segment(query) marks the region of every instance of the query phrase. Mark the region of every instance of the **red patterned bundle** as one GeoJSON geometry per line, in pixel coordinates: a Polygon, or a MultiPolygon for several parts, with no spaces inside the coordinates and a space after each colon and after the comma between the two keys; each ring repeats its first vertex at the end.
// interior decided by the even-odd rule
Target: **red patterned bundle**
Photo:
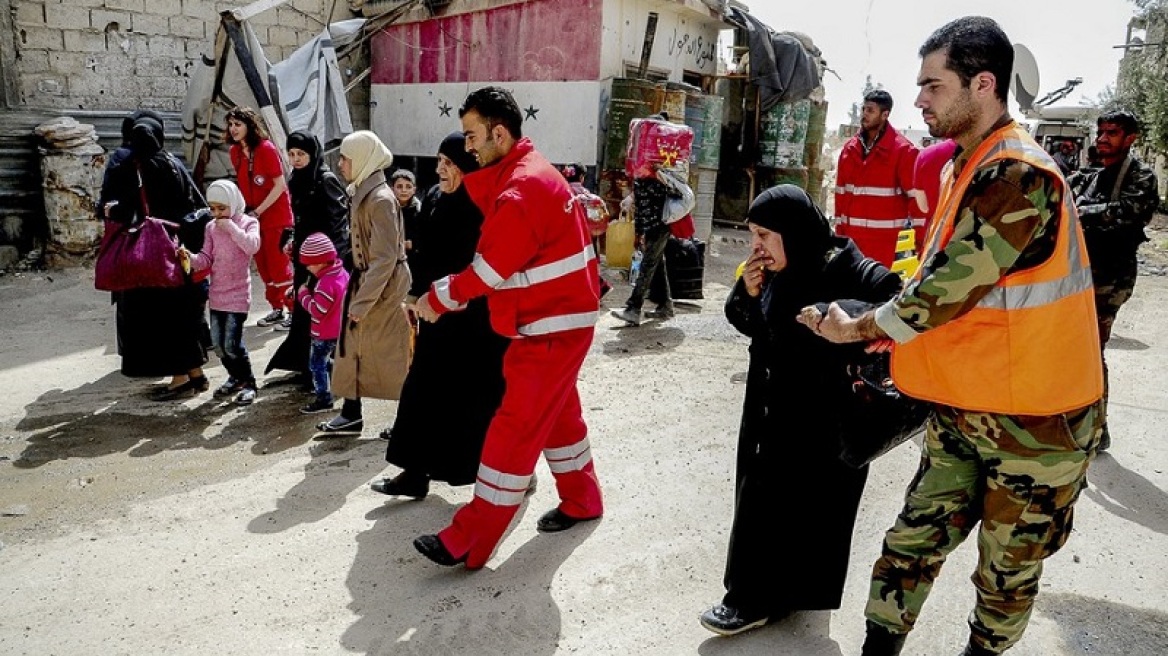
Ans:
{"type": "Polygon", "coordinates": [[[684,179],[688,177],[688,170],[694,135],[690,126],[649,118],[644,119],[634,119],[630,122],[629,137],[626,161],[626,174],[632,178],[654,177],[655,166],[675,171],[684,179]]]}

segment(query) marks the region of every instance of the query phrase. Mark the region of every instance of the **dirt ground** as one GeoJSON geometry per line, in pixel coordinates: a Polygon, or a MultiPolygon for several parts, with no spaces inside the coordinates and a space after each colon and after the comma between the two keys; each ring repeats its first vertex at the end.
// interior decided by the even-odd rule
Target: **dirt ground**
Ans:
{"type": "MultiPolygon", "coordinates": [[[[537,534],[534,520],[556,502],[551,475],[539,464],[540,486],[487,567],[478,572],[436,567],[413,551],[412,538],[441,528],[472,491],[437,485],[423,502],[389,500],[366,487],[387,468],[376,432],[393,418],[394,403],[370,401],[364,437],[321,441],[312,439],[314,418],[295,413],[307,397],[269,377],[255,406],[240,410],[204,396],[182,403],[154,403],[146,398],[152,382],[122,378],[114,348],[113,311],[106,295],[92,291],[92,272],[77,270],[0,276],[0,390],[0,599],[5,600],[0,636],[3,654],[247,654],[562,655],[841,656],[859,653],[868,574],[920,453],[910,442],[873,465],[855,531],[848,584],[840,611],[803,613],[738,638],[718,638],[698,626],[697,614],[719,598],[732,501],[733,459],[746,364],[746,340],[730,328],[720,311],[735,266],[746,254],[745,232],[719,228],[709,246],[703,300],[684,305],[676,319],[627,330],[605,315],[581,376],[581,392],[607,508],[605,518],[557,535],[537,534]]],[[[1154,656],[1168,644],[1168,445],[1164,425],[1168,417],[1168,279],[1148,269],[1119,318],[1111,348],[1113,451],[1094,462],[1070,543],[1048,562],[1031,628],[1012,653],[1021,656],[1154,656]]],[[[905,653],[910,656],[957,654],[966,639],[975,545],[967,542],[951,556],[905,653]]],[[[261,368],[283,334],[249,326],[245,338],[261,368]]],[[[1168,233],[1159,232],[1146,249],[1145,266],[1168,271],[1168,233]]],[[[775,538],[803,540],[814,550],[814,538],[782,524],[776,508],[775,538]]],[[[628,285],[618,285],[605,306],[618,308],[628,285]]],[[[218,364],[207,369],[214,385],[225,377],[218,364]]],[[[814,490],[790,503],[814,503],[814,490]]]]}

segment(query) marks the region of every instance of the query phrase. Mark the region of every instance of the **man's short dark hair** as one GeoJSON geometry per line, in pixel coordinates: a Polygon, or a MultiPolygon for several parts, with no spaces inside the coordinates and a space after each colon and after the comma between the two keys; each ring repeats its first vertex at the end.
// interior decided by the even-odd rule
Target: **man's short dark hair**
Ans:
{"type": "Polygon", "coordinates": [[[880,89],[875,89],[868,92],[864,96],[864,103],[872,102],[882,109],[882,111],[891,111],[893,107],[893,100],[891,96],[886,90],[880,89]]]}
{"type": "Polygon", "coordinates": [[[1119,126],[1125,135],[1140,134],[1142,130],[1138,119],[1132,112],[1121,109],[1106,112],[1097,118],[1097,128],[1106,123],[1119,126]]]}
{"type": "Polygon", "coordinates": [[[985,71],[994,75],[996,82],[995,95],[1004,105],[1007,101],[1014,60],[1014,49],[1008,38],[996,21],[983,16],[967,16],[950,22],[935,31],[920,48],[918,55],[922,58],[942,50],[947,50],[946,66],[957,74],[964,87],[968,88],[973,77],[985,71]]]}
{"type": "Polygon", "coordinates": [[[473,110],[483,118],[490,130],[497,125],[503,125],[514,139],[522,138],[522,113],[516,101],[510,92],[500,87],[491,86],[479,89],[469,94],[459,110],[459,118],[463,117],[468,112],[473,110]]]}

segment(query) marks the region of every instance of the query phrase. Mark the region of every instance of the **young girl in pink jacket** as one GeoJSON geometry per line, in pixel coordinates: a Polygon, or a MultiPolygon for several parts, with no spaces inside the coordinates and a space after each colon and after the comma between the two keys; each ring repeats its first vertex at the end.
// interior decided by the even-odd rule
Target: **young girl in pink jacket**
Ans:
{"type": "Polygon", "coordinates": [[[343,267],[331,240],[323,233],[316,232],[308,236],[300,247],[299,262],[306,267],[311,275],[309,282],[297,289],[297,301],[309,312],[311,343],[309,357],[309,369],[311,373],[316,397],[314,401],[300,410],[304,415],[330,411],[335,403],[331,392],[330,365],[332,354],[340,334],[346,294],[350,276],[343,267]]]}
{"type": "Polygon", "coordinates": [[[243,213],[245,205],[242,194],[235,184],[226,180],[217,180],[208,187],[206,197],[214,220],[207,224],[203,249],[200,253],[189,255],[193,271],[210,269],[209,309],[212,343],[230,377],[213,393],[217,398],[234,395],[233,402],[238,405],[249,405],[256,399],[256,384],[248,352],[243,342],[243,328],[250,310],[251,294],[250,261],[260,247],[260,231],[258,219],[243,213]]]}

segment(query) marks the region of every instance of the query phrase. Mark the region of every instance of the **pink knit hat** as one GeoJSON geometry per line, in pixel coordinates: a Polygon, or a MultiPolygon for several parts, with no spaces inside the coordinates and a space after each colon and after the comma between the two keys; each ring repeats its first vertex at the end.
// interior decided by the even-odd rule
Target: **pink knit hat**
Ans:
{"type": "Polygon", "coordinates": [[[300,247],[299,262],[305,266],[317,264],[331,264],[337,257],[337,252],[331,241],[325,234],[318,232],[308,236],[300,247]]]}

